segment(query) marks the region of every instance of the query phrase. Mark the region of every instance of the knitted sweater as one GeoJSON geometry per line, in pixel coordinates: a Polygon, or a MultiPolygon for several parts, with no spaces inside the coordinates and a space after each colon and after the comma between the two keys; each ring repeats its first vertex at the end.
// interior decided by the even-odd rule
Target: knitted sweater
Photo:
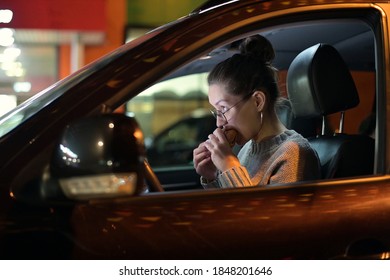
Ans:
{"type": "Polygon", "coordinates": [[[252,140],[249,141],[243,146],[238,155],[241,166],[232,168],[222,173],[219,172],[216,180],[206,184],[202,184],[204,188],[227,188],[289,183],[299,181],[320,179],[320,165],[318,157],[316,153],[311,147],[308,141],[294,130],[287,130],[280,134],[271,138],[261,141],[259,144],[252,140]]]}

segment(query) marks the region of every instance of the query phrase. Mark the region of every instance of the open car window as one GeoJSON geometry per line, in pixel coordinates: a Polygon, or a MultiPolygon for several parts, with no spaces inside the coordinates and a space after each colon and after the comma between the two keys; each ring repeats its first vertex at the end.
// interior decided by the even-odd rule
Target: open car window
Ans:
{"type": "MultiPolygon", "coordinates": [[[[347,111],[344,118],[344,133],[355,134],[367,133],[364,129],[365,123],[372,115],[375,104],[376,83],[375,62],[375,47],[374,34],[370,26],[364,20],[340,18],[336,19],[303,21],[261,28],[240,37],[233,37],[230,42],[217,46],[199,58],[188,62],[156,84],[141,93],[126,104],[126,113],[136,117],[140,124],[145,135],[148,158],[153,167],[174,167],[183,166],[192,167],[192,152],[215,128],[215,120],[208,112],[209,106],[207,96],[207,74],[216,64],[238,52],[237,48],[241,40],[247,36],[258,33],[268,38],[273,45],[276,52],[276,57],[273,64],[279,71],[279,87],[282,98],[288,99],[286,77],[291,63],[298,54],[305,49],[319,43],[325,43],[334,46],[346,62],[353,77],[358,91],[360,102],[358,106],[347,111]]],[[[305,137],[314,137],[321,132],[322,120],[311,120],[303,119],[292,121],[294,114],[286,109],[282,103],[278,109],[278,114],[282,121],[288,128],[293,129],[300,133],[305,137]]],[[[339,132],[340,114],[336,113],[326,116],[326,133],[331,134],[339,132]]]]}

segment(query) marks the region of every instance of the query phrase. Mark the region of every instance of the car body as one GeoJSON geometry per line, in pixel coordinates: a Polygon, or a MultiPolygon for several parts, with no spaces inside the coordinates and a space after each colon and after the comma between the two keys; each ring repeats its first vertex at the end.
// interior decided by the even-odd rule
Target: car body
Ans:
{"type": "MultiPolygon", "coordinates": [[[[389,1],[374,1],[354,0],[347,3],[336,0],[320,1],[248,0],[244,1],[210,1],[183,18],[154,30],[139,39],[130,42],[37,95],[1,118],[0,157],[0,258],[9,259],[286,259],[388,258],[390,249],[390,160],[390,111],[390,74],[389,1]],[[330,179],[273,186],[207,190],[200,189],[199,177],[190,163],[172,167],[151,166],[166,192],[162,192],[80,199],[64,198],[48,185],[42,189],[40,185],[52,163],[51,159],[62,133],[69,124],[88,117],[111,113],[154,85],[179,76],[207,72],[215,63],[235,52],[236,42],[248,35],[262,33],[273,43],[277,54],[275,64],[281,74],[281,92],[285,93],[285,77],[291,61],[303,50],[322,41],[337,47],[353,74],[358,88],[361,105],[346,116],[346,133],[357,133],[357,128],[365,116],[376,112],[375,149],[375,164],[371,175],[330,179]],[[53,193],[47,197],[42,190],[53,193]]],[[[141,121],[135,116],[142,128],[146,121],[141,121]]],[[[328,122],[333,123],[332,115],[328,122]]]]}

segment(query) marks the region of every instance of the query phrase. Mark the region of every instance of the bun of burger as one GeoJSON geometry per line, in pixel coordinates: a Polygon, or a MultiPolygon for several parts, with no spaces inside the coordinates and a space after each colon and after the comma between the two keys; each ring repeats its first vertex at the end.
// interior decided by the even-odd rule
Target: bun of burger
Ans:
{"type": "Polygon", "coordinates": [[[228,142],[229,142],[230,147],[233,147],[234,146],[236,141],[237,131],[233,129],[228,129],[230,130],[226,130],[224,131],[225,137],[226,137],[228,142]]]}

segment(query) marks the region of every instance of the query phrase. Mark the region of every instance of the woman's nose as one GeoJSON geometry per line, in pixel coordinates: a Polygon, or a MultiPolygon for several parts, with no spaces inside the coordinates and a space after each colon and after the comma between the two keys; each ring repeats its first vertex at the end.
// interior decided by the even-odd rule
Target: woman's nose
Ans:
{"type": "Polygon", "coordinates": [[[217,127],[224,127],[222,126],[226,125],[227,122],[226,121],[224,118],[219,117],[216,119],[216,123],[217,127]]]}

